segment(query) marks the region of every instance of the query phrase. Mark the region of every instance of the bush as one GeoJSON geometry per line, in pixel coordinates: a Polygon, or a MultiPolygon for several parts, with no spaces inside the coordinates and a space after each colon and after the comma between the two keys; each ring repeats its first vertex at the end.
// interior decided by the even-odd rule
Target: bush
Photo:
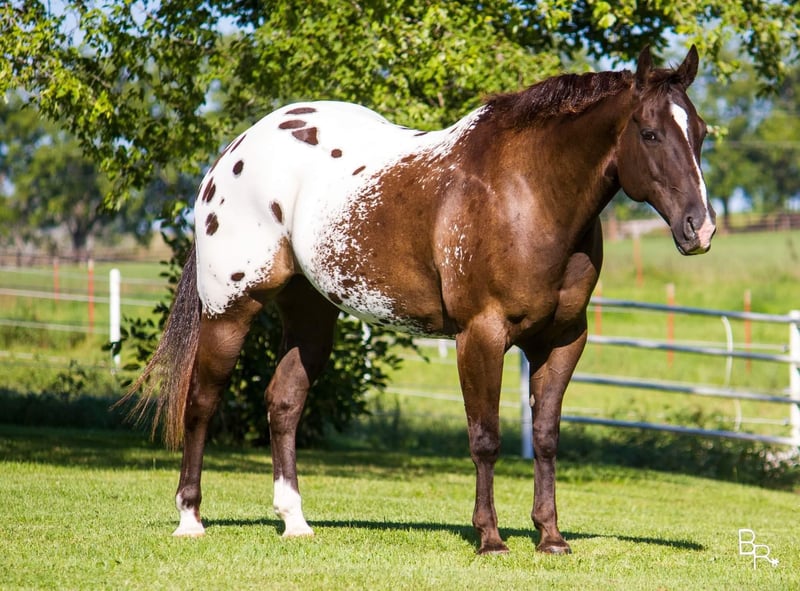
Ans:
{"type": "Polygon", "coordinates": [[[13,425],[43,427],[64,427],[88,429],[129,429],[124,412],[112,409],[115,399],[111,397],[96,397],[87,395],[67,396],[52,393],[32,394],[22,394],[8,390],[0,390],[0,422],[13,425]]]}

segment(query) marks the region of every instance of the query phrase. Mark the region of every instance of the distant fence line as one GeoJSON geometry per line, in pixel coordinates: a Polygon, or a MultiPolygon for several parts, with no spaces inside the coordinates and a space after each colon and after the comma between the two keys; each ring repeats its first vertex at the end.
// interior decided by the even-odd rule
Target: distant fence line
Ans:
{"type": "Polygon", "coordinates": [[[89,260],[107,263],[136,262],[151,262],[156,263],[170,256],[168,252],[152,254],[139,248],[121,249],[95,249],[91,253],[73,254],[61,252],[54,254],[30,248],[20,249],[0,249],[0,266],[10,268],[10,267],[25,268],[33,266],[45,267],[54,264],[84,264],[89,260]]]}
{"type": "MultiPolygon", "coordinates": [[[[790,435],[786,437],[727,430],[718,430],[641,421],[628,421],[602,417],[564,414],[561,419],[567,422],[626,428],[644,429],[692,435],[740,439],[800,448],[800,311],[796,310],[784,315],[706,309],[593,297],[590,304],[594,309],[637,309],[660,313],[694,315],[753,322],[783,324],[788,326],[787,354],[772,354],[749,351],[734,351],[730,342],[728,348],[711,347],[701,344],[674,343],[628,337],[610,337],[589,334],[588,341],[593,344],[679,352],[780,363],[788,365],[787,396],[756,391],[698,384],[638,378],[579,373],[573,375],[572,382],[615,387],[673,392],[699,396],[716,397],[788,405],[789,415],[786,422],[790,427],[790,435]]],[[[520,422],[522,434],[522,456],[529,458],[533,456],[531,415],[529,403],[528,363],[521,351],[519,355],[521,368],[519,394],[520,422]]],[[[455,346],[450,341],[423,341],[448,347],[455,346]]],[[[454,396],[449,396],[445,399],[460,400],[454,396]]],[[[392,389],[397,393],[404,394],[401,390],[392,389]]]]}
{"type": "MultiPolygon", "coordinates": [[[[563,415],[562,420],[570,422],[657,430],[688,434],[752,440],[800,448],[800,311],[796,310],[784,315],[718,310],[639,302],[599,297],[592,297],[590,304],[596,312],[611,309],[634,309],[669,314],[680,314],[721,318],[726,323],[730,320],[788,325],[789,334],[788,343],[781,354],[734,350],[730,341],[727,348],[711,347],[704,344],[688,344],[627,337],[610,337],[597,334],[589,335],[589,342],[593,344],[679,352],[786,364],[789,368],[788,395],[784,396],[761,392],[723,387],[635,378],[577,373],[573,376],[573,382],[605,386],[677,392],[691,395],[717,397],[788,405],[791,434],[787,437],[754,434],[740,431],[710,430],[683,426],[619,420],[609,418],[563,415]]],[[[119,293],[99,296],[81,293],[68,293],[31,289],[4,288],[0,288],[0,296],[86,302],[111,305],[149,306],[157,304],[158,300],[119,297],[119,293]]],[[[521,371],[520,402],[523,439],[522,454],[527,457],[532,456],[527,360],[520,354],[521,371]]],[[[0,326],[13,326],[46,330],[97,333],[107,332],[108,328],[96,328],[92,325],[73,325],[0,318],[0,326]]],[[[428,392],[427,397],[443,399],[460,398],[428,392]]],[[[126,278],[125,282],[144,282],[157,284],[151,280],[126,278]]],[[[402,389],[393,389],[397,393],[402,394],[402,389]]],[[[117,323],[120,315],[116,312],[117,323]]],[[[454,346],[450,341],[446,346],[454,346]]]]}

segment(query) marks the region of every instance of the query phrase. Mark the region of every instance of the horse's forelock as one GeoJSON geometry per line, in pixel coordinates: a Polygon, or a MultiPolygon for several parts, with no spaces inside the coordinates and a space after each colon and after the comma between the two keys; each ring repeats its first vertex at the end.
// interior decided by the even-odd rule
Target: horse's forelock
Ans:
{"type": "Polygon", "coordinates": [[[686,83],[679,70],[675,69],[662,68],[658,68],[650,71],[647,78],[646,86],[646,90],[661,95],[666,94],[675,87],[679,87],[684,91],[686,87],[686,83]]]}

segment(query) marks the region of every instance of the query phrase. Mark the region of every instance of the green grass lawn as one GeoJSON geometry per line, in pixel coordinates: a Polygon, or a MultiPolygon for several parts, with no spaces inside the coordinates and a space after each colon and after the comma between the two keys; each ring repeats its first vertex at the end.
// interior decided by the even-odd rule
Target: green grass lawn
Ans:
{"type": "Polygon", "coordinates": [[[281,525],[271,510],[270,463],[266,451],[211,450],[205,463],[203,516],[209,529],[203,539],[173,539],[170,535],[178,520],[173,504],[179,458],[130,434],[13,428],[0,425],[0,588],[7,589],[523,589],[748,589],[793,590],[800,588],[800,539],[797,534],[798,495],[680,475],[599,465],[561,464],[559,478],[560,525],[575,554],[557,558],[534,553],[536,537],[529,518],[532,487],[530,463],[517,459],[502,459],[497,466],[496,499],[501,531],[512,551],[508,556],[478,557],[471,522],[475,473],[468,458],[367,452],[304,451],[299,456],[304,508],[316,535],[313,539],[281,540],[281,525]],[[737,530],[750,527],[780,562],[776,567],[738,555],[737,530]]]}

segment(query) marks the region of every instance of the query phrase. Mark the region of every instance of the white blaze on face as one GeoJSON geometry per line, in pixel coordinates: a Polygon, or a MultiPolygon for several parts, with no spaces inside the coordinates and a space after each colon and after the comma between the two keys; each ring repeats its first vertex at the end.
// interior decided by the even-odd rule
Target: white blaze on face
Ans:
{"type": "Polygon", "coordinates": [[[692,161],[695,174],[695,178],[703,203],[705,210],[705,218],[701,226],[697,231],[701,244],[704,248],[708,247],[715,230],[715,225],[711,218],[706,187],[700,167],[700,163],[694,156],[694,152],[689,135],[689,121],[688,114],[684,108],[674,103],[670,103],[670,111],[672,116],[682,133],[693,156],[692,161]]]}
{"type": "Polygon", "coordinates": [[[274,481],[274,501],[273,505],[276,513],[285,523],[285,530],[282,537],[313,536],[313,531],[307,523],[302,512],[301,499],[299,494],[282,476],[274,481]]]}

